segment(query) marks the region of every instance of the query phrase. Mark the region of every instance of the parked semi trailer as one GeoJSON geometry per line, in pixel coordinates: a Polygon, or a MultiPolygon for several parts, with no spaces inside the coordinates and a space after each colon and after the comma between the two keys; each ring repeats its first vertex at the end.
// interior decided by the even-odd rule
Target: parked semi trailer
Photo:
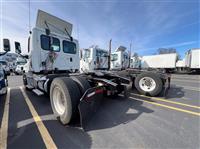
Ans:
{"type": "Polygon", "coordinates": [[[189,52],[186,52],[185,59],[185,66],[188,72],[195,71],[200,72],[200,49],[198,48],[196,49],[191,49],[187,51],[189,52]]]}
{"type": "Polygon", "coordinates": [[[178,57],[177,53],[172,53],[168,54],[163,54],[155,55],[143,56],[141,62],[141,68],[151,68],[160,69],[164,70],[168,72],[173,71],[176,67],[176,63],[178,59],[178,57]]]}
{"type": "MultiPolygon", "coordinates": [[[[170,83],[170,77],[168,74],[153,70],[149,71],[150,70],[142,70],[130,68],[128,70],[128,63],[126,66],[126,70],[121,69],[123,65],[123,61],[121,60],[117,60],[119,68],[118,66],[117,68],[119,69],[115,69],[114,70],[112,66],[110,70],[107,64],[105,65],[105,62],[109,62],[109,55],[106,54],[109,52],[104,52],[106,53],[104,57],[103,58],[104,60],[99,61],[99,66],[103,66],[101,67],[93,67],[93,65],[87,65],[86,69],[85,64],[80,66],[81,70],[84,72],[97,72],[98,70],[102,70],[102,68],[107,72],[111,73],[116,74],[123,77],[129,78],[132,84],[133,88],[136,88],[139,92],[139,93],[151,96],[156,96],[162,92],[164,93],[168,90],[170,83]],[[107,66],[107,70],[106,67],[102,67],[107,66]]],[[[92,53],[96,53],[98,49],[94,48],[89,48],[91,49],[84,49],[80,52],[82,56],[81,61],[92,63],[91,62],[95,63],[97,59],[101,59],[100,57],[92,53]],[[83,55],[88,55],[86,56],[83,55]]],[[[115,53],[113,54],[112,52],[110,62],[112,63],[115,56],[118,58],[123,56],[125,52],[125,50],[121,50],[119,55],[115,53]]]]}
{"type": "MultiPolygon", "coordinates": [[[[31,90],[38,95],[46,94],[50,96],[51,106],[54,113],[60,122],[64,125],[69,124],[75,119],[80,118],[81,127],[85,128],[87,122],[97,109],[100,102],[104,96],[115,96],[119,94],[126,96],[127,92],[126,86],[122,83],[128,84],[131,82],[127,79],[111,73],[106,72],[90,73],[79,73],[80,62],[79,53],[79,46],[78,41],[71,36],[72,30],[72,24],[49,14],[43,11],[39,10],[37,17],[36,26],[32,29],[31,34],[28,41],[29,61],[29,71],[23,75],[23,80],[25,88],[31,90]]],[[[20,53],[17,48],[15,52],[20,53]]]]}

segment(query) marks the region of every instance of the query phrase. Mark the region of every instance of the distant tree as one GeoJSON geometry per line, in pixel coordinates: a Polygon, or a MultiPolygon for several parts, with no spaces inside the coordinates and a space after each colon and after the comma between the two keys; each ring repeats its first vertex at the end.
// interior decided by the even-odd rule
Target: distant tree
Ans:
{"type": "Polygon", "coordinates": [[[173,53],[177,53],[177,50],[174,48],[159,48],[157,51],[158,54],[164,54],[173,53]]]}

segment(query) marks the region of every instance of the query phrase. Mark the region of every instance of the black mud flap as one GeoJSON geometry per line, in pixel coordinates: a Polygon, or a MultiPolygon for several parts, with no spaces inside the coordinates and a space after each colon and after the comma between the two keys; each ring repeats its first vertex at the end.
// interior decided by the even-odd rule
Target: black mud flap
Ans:
{"type": "Polygon", "coordinates": [[[104,89],[103,87],[94,87],[96,88],[91,88],[87,90],[83,96],[80,101],[80,103],[78,107],[80,116],[80,121],[81,127],[85,130],[87,130],[87,125],[88,123],[95,114],[98,109],[100,106],[101,100],[103,99],[104,89]]]}
{"type": "Polygon", "coordinates": [[[163,96],[166,98],[168,94],[169,88],[170,90],[171,81],[171,77],[169,76],[166,80],[164,88],[164,91],[163,96]]]}

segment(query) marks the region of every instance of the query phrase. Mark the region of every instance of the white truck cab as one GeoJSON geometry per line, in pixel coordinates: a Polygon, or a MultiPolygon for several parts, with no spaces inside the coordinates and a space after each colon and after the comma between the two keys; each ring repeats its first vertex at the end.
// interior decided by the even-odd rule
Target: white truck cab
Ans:
{"type": "Polygon", "coordinates": [[[45,71],[53,71],[55,70],[60,71],[64,71],[75,72],[79,70],[80,64],[77,60],[79,60],[79,47],[78,42],[76,39],[72,39],[71,35],[72,33],[72,24],[69,23],[53,16],[42,11],[39,11],[38,13],[36,26],[32,31],[29,42],[30,60],[31,71],[38,73],[45,71]]]}
{"type": "MultiPolygon", "coordinates": [[[[38,95],[48,94],[50,96],[51,106],[54,113],[61,123],[65,125],[69,123],[76,118],[80,118],[80,122],[83,127],[88,119],[95,111],[101,99],[105,96],[117,95],[123,92],[126,96],[126,86],[120,82],[123,82],[130,84],[129,79],[122,78],[111,73],[106,72],[92,73],[78,73],[80,68],[79,45],[77,40],[71,37],[72,31],[72,24],[58,18],[40,10],[39,9],[37,18],[36,25],[32,30],[29,40],[28,46],[29,54],[29,59],[27,64],[29,69],[28,72],[23,74],[23,80],[25,88],[31,90],[38,95]]],[[[98,58],[104,55],[105,51],[96,49],[93,54],[97,55],[98,58]]],[[[16,49],[16,53],[21,53],[19,46],[16,49]]],[[[84,60],[88,57],[85,55],[84,60]]]]}
{"type": "Polygon", "coordinates": [[[80,70],[82,72],[92,72],[96,70],[108,70],[108,51],[103,49],[101,49],[96,46],[93,46],[87,49],[82,49],[81,52],[80,70]]]}
{"type": "Polygon", "coordinates": [[[126,49],[127,48],[123,46],[119,46],[116,50],[116,51],[111,54],[111,60],[110,65],[111,63],[110,68],[112,70],[123,70],[129,67],[129,54],[125,51],[126,49]]]}
{"type": "Polygon", "coordinates": [[[15,74],[23,74],[24,70],[25,70],[24,67],[27,63],[27,60],[23,58],[19,57],[17,59],[15,71],[15,74]]]}
{"type": "Polygon", "coordinates": [[[130,59],[130,68],[137,68],[135,69],[140,68],[141,68],[141,58],[139,57],[132,56],[130,59]]]}

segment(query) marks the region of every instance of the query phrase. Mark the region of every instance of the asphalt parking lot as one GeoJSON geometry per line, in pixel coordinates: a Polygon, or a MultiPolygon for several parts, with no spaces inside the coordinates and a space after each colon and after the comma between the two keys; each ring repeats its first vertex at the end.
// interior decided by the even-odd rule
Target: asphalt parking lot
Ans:
{"type": "Polygon", "coordinates": [[[200,92],[200,75],[172,75],[171,88],[165,98],[163,97],[150,98],[138,95],[136,91],[132,91],[129,98],[125,99],[121,97],[114,99],[107,99],[102,102],[102,105],[98,111],[87,126],[88,131],[84,131],[76,126],[63,126],[53,117],[48,96],[38,96],[31,92],[23,90],[22,77],[20,76],[12,76],[8,77],[9,83],[9,87],[8,94],[0,97],[0,119],[1,129],[0,148],[7,147],[8,149],[13,148],[43,148],[47,147],[54,148],[134,148],[188,148],[193,149],[200,148],[200,92]]]}

